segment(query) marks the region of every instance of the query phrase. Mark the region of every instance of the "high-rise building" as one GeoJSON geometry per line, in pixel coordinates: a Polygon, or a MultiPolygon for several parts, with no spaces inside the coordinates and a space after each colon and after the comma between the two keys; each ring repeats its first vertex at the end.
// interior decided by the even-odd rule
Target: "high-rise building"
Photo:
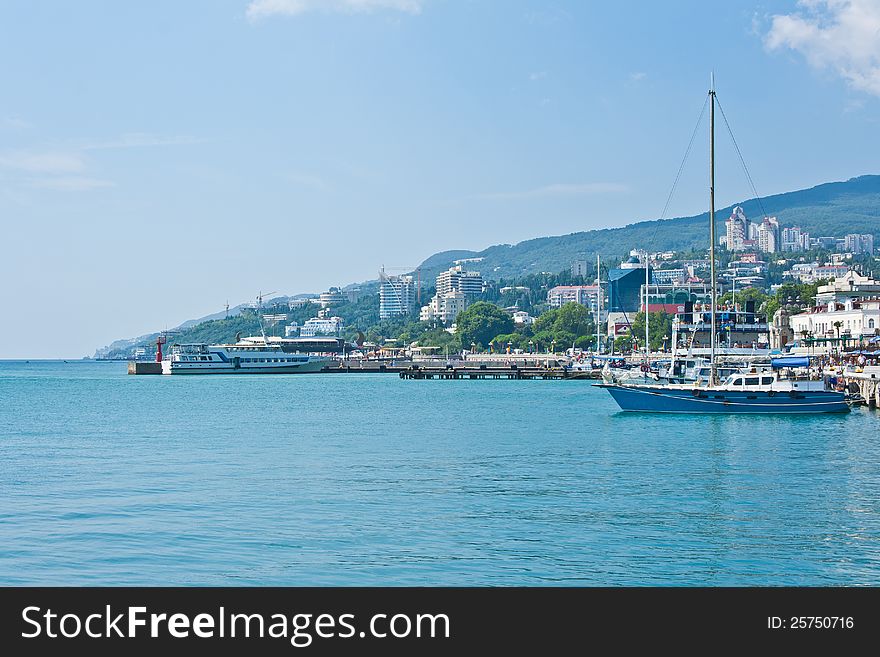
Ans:
{"type": "Polygon", "coordinates": [[[380,302],[380,320],[409,314],[415,300],[415,287],[412,276],[394,276],[386,275],[383,269],[380,273],[380,286],[379,290],[380,302]]]}
{"type": "Polygon", "coordinates": [[[583,259],[574,260],[571,266],[571,273],[573,277],[579,277],[577,276],[586,277],[587,276],[588,268],[587,270],[588,265],[587,261],[583,259]]]}
{"type": "Polygon", "coordinates": [[[741,206],[736,206],[733,210],[731,215],[726,221],[726,248],[731,251],[741,251],[747,247],[744,243],[752,239],[749,219],[746,216],[741,206]]]}
{"type": "Polygon", "coordinates": [[[784,252],[796,252],[809,249],[809,237],[808,233],[804,233],[799,226],[786,227],[781,229],[781,237],[780,250],[784,252]],[[807,241],[805,246],[804,240],[805,236],[807,241]]]}
{"type": "Polygon", "coordinates": [[[458,265],[453,267],[446,271],[440,273],[436,279],[436,288],[437,294],[442,295],[451,291],[457,291],[462,293],[470,300],[477,298],[483,293],[484,285],[483,278],[479,272],[469,271],[465,271],[462,266],[458,265]]]}
{"type": "Polygon", "coordinates": [[[465,271],[461,265],[457,265],[441,273],[436,277],[436,294],[429,303],[421,308],[420,315],[420,321],[439,321],[447,324],[453,322],[459,313],[465,309],[472,301],[480,296],[484,290],[483,278],[479,272],[465,271]]]}
{"type": "Polygon", "coordinates": [[[757,234],[757,246],[760,251],[766,253],[773,253],[779,250],[779,225],[776,217],[765,217],[761,224],[758,225],[757,234]]]}
{"type": "Polygon", "coordinates": [[[862,255],[860,254],[873,255],[874,250],[873,245],[874,239],[872,234],[847,234],[844,239],[844,250],[855,255],[862,255]]]}

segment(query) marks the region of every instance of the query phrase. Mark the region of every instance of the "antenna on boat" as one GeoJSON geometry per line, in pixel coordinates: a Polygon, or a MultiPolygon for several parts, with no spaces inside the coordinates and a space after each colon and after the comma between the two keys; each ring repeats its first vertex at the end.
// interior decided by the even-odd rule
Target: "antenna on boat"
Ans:
{"type": "Polygon", "coordinates": [[[257,297],[257,317],[259,322],[261,334],[263,339],[264,344],[268,345],[267,337],[265,331],[261,313],[263,300],[264,296],[268,296],[268,294],[273,294],[276,292],[271,292],[264,295],[261,291],[257,297]]]}
{"type": "Polygon", "coordinates": [[[715,255],[715,165],[714,115],[715,111],[715,93],[714,70],[710,77],[709,99],[710,103],[710,136],[710,205],[709,209],[710,229],[710,278],[711,292],[710,296],[711,302],[710,312],[711,320],[710,356],[710,385],[716,385],[716,368],[715,359],[716,337],[716,305],[717,301],[715,255]]]}

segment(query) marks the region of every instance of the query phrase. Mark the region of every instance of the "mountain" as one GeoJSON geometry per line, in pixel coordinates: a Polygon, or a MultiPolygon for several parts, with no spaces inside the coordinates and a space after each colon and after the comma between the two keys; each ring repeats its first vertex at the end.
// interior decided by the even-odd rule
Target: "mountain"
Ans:
{"type": "MultiPolygon", "coordinates": [[[[573,260],[580,258],[594,259],[597,253],[608,262],[613,262],[634,248],[662,251],[706,250],[708,243],[708,212],[693,216],[638,222],[622,227],[580,232],[559,236],[537,238],[514,244],[495,245],[481,251],[453,250],[435,253],[420,265],[422,285],[429,287],[437,274],[460,260],[479,260],[465,265],[482,273],[487,280],[510,279],[525,275],[543,272],[557,273],[569,267],[573,260]]],[[[841,237],[850,233],[870,233],[880,238],[880,175],[865,175],[841,182],[834,182],[739,203],[750,218],[759,220],[764,213],[777,217],[782,227],[798,225],[814,237],[825,236],[841,237]]],[[[139,344],[152,344],[157,334],[153,333],[133,339],[119,340],[97,351],[96,357],[128,350],[139,344]]],[[[735,206],[731,205],[716,211],[718,235],[723,234],[725,221],[735,206]]],[[[225,310],[202,318],[185,322],[176,328],[185,329],[225,315],[225,310]]],[[[376,280],[349,285],[369,289],[378,284],[376,280]]],[[[238,313],[246,304],[230,309],[230,315],[238,313]]]]}
{"type": "MultiPolygon", "coordinates": [[[[472,267],[488,279],[510,278],[545,271],[554,273],[569,267],[572,261],[578,258],[594,259],[597,253],[604,257],[618,258],[633,248],[644,248],[652,251],[706,249],[708,245],[708,212],[693,216],[638,222],[623,227],[579,232],[561,236],[535,238],[512,245],[507,244],[492,246],[482,251],[448,251],[435,254],[421,264],[422,281],[429,280],[458,260],[480,258],[472,267]]],[[[798,225],[813,236],[842,236],[849,233],[865,233],[880,234],[880,175],[865,175],[842,182],[827,183],[807,189],[778,194],[725,207],[716,211],[716,227],[719,236],[724,232],[724,222],[736,205],[741,205],[749,218],[760,220],[763,208],[768,215],[777,217],[782,226],[798,225]]]]}

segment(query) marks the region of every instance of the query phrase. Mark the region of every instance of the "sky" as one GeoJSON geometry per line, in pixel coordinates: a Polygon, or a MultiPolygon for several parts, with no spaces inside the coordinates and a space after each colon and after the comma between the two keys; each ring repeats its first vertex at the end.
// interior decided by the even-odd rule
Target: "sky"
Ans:
{"type": "MultiPolygon", "coordinates": [[[[880,0],[602,2],[539,0],[156,0],[150,2],[6,0],[0,4],[0,58],[4,63],[0,99],[0,358],[79,358],[112,341],[158,330],[252,299],[260,292],[303,293],[375,278],[379,268],[412,269],[432,253],[449,249],[472,249],[660,217],[714,72],[717,93],[761,196],[880,171],[880,0]]],[[[706,127],[703,123],[665,217],[699,214],[707,207],[706,127]]],[[[752,196],[722,124],[718,138],[717,206],[752,196]]]]}

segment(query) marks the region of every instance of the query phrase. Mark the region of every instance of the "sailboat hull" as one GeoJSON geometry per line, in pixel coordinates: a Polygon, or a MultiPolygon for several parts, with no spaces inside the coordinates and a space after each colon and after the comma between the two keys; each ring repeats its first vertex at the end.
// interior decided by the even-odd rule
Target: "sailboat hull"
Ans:
{"type": "Polygon", "coordinates": [[[793,393],[784,392],[689,389],[677,389],[660,386],[625,386],[610,384],[597,384],[608,391],[623,411],[661,413],[738,414],[812,414],[849,412],[844,392],[828,391],[797,391],[793,393]]]}

